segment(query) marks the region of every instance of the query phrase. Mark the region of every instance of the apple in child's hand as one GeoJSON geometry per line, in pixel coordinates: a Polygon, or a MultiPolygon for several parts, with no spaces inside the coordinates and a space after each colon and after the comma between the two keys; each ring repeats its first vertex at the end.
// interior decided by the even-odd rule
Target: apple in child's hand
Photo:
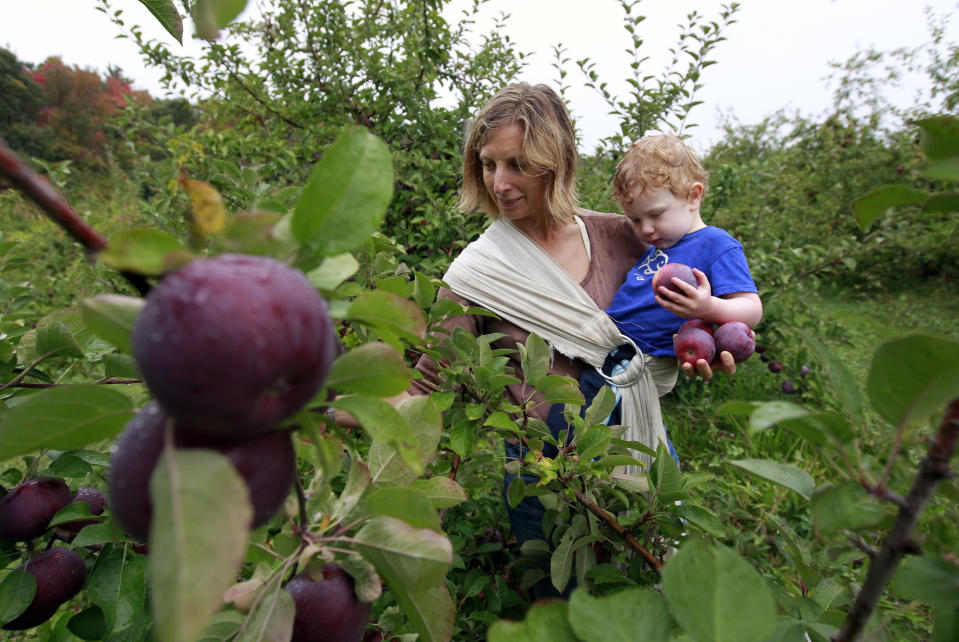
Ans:
{"type": "Polygon", "coordinates": [[[694,366],[699,359],[704,359],[707,363],[711,363],[716,353],[716,346],[712,336],[708,332],[696,328],[692,328],[673,336],[674,353],[680,361],[694,366]]]}
{"type": "Polygon", "coordinates": [[[714,336],[714,329],[713,324],[702,319],[689,319],[682,324],[677,331],[677,334],[681,334],[686,330],[692,328],[700,329],[707,332],[712,336],[714,336]]]}
{"type": "Polygon", "coordinates": [[[755,349],[755,339],[748,325],[741,322],[735,321],[720,325],[715,331],[714,336],[717,352],[729,351],[737,364],[743,362],[752,355],[755,349]]]}
{"type": "Polygon", "coordinates": [[[677,293],[685,294],[683,290],[672,282],[673,277],[690,284],[694,287],[698,287],[699,283],[695,275],[690,267],[686,265],[678,263],[668,263],[658,269],[652,280],[652,286],[657,295],[660,291],[659,288],[663,286],[677,293]]]}

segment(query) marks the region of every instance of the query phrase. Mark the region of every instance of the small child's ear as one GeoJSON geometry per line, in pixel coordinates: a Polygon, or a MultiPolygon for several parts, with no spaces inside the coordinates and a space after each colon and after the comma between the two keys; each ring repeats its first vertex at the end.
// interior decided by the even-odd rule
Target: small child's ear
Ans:
{"type": "Polygon", "coordinates": [[[698,206],[701,202],[704,195],[704,185],[700,182],[694,182],[689,189],[687,197],[687,201],[692,205],[698,206]]]}

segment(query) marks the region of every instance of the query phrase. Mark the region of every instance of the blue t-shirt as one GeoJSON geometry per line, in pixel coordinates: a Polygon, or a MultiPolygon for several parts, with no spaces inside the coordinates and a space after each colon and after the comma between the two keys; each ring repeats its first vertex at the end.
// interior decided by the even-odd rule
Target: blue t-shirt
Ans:
{"type": "Polygon", "coordinates": [[[631,338],[642,351],[652,355],[670,357],[674,356],[672,336],[685,320],[656,303],[651,282],[656,271],[668,262],[679,263],[697,268],[708,276],[713,296],[718,296],[739,292],[758,292],[749,270],[742,244],[722,229],[711,225],[686,235],[672,247],[662,250],[652,245],[630,270],[606,311],[622,332],[631,338]]]}

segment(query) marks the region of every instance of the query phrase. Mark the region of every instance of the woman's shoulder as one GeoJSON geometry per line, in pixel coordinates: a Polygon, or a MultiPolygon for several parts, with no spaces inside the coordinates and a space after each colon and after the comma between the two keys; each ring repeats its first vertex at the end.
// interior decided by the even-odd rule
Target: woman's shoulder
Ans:
{"type": "Polygon", "coordinates": [[[590,210],[580,210],[580,215],[584,221],[591,238],[598,242],[625,243],[629,245],[641,244],[635,233],[632,223],[624,216],[620,214],[599,212],[590,210]]]}

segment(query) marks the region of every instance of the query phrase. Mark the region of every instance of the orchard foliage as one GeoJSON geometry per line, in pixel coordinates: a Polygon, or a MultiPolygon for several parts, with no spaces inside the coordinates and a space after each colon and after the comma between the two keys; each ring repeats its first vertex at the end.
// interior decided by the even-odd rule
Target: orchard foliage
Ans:
{"type": "MultiPolygon", "coordinates": [[[[817,123],[797,121],[795,142],[779,146],[766,130],[740,131],[714,150],[713,221],[734,228],[749,250],[771,314],[758,337],[813,365],[800,397],[721,396],[728,378],[682,385],[674,394],[709,411],[695,431],[712,443],[680,466],[661,448],[646,474],[626,477],[616,469],[633,461],[620,427],[603,424],[613,402],[607,390],[585,408],[575,381],[546,375],[551,349],[536,335],[517,347],[528,388],[563,406],[573,430],[557,438],[523,406],[507,404],[502,389],[516,380],[495,337],[444,331],[443,320],[468,311],[437,296],[439,267],[483,226],[480,217],[448,217],[455,194],[461,124],[518,66],[511,43],[496,35],[465,45],[465,24],[447,25],[434,2],[266,3],[262,22],[228,24],[238,2],[191,2],[198,30],[224,32],[195,62],[126,30],[173,83],[201,89],[208,95],[194,106],[173,103],[159,120],[145,104],[130,103],[110,121],[129,156],[107,170],[139,202],[136,211],[115,221],[95,212],[86,218],[109,223],[109,242],[89,267],[71,239],[59,238],[56,248],[90,273],[52,306],[32,299],[31,263],[47,259],[23,253],[48,222],[37,219],[0,244],[0,493],[39,478],[63,478],[71,488],[105,487],[117,438],[137,411],[153,403],[130,346],[146,289],[185,262],[230,253],[275,258],[299,270],[327,301],[342,348],[321,390],[278,428],[291,431],[296,455],[295,489],[275,515],[251,530],[249,489],[228,458],[213,450],[163,447],[148,491],[155,510],[146,543],[125,534],[112,511],[61,496],[36,537],[0,543],[0,623],[15,622],[36,607],[42,584],[25,563],[43,549],[73,551],[88,574],[80,593],[55,593],[58,609],[36,631],[43,639],[289,640],[304,612],[296,607],[309,581],[329,574],[353,593],[339,596],[386,638],[431,640],[852,639],[868,628],[916,631],[944,640],[956,638],[957,489],[949,467],[959,427],[959,345],[954,338],[910,335],[878,346],[861,382],[820,340],[825,323],[804,316],[798,296],[832,275],[849,281],[847,248],[886,244],[895,225],[938,240],[955,221],[957,125],[951,117],[925,118],[901,134],[886,137],[851,113],[817,123]],[[543,503],[545,540],[514,547],[503,510],[528,498],[543,503]],[[413,360],[425,352],[442,365],[437,392],[393,405],[386,401],[410,386],[413,360]],[[829,189],[830,209],[800,208],[804,173],[823,186],[849,163],[855,170],[829,189]],[[832,248],[798,223],[816,214],[836,219],[832,248]],[[544,578],[569,600],[529,605],[525,589],[544,578]],[[522,461],[504,462],[503,438],[519,438],[530,450],[522,461]],[[350,431],[328,420],[330,406],[354,415],[363,428],[350,431]],[[453,106],[437,107],[441,88],[458,94],[453,106]],[[910,170],[896,171],[905,148],[910,170]]],[[[694,60],[675,74],[636,81],[658,102],[621,101],[624,134],[687,117],[707,52],[720,40],[718,23],[689,30],[677,52],[694,60]]],[[[143,0],[178,40],[184,28],[172,1],[143,0]]],[[[607,175],[583,177],[590,198],[601,199],[607,175]]],[[[54,185],[68,184],[64,166],[49,168],[54,185]]],[[[25,202],[7,192],[0,203],[28,212],[25,202]]],[[[616,154],[612,149],[586,162],[601,167],[616,154]]],[[[198,323],[183,332],[231,331],[198,323]]]]}

